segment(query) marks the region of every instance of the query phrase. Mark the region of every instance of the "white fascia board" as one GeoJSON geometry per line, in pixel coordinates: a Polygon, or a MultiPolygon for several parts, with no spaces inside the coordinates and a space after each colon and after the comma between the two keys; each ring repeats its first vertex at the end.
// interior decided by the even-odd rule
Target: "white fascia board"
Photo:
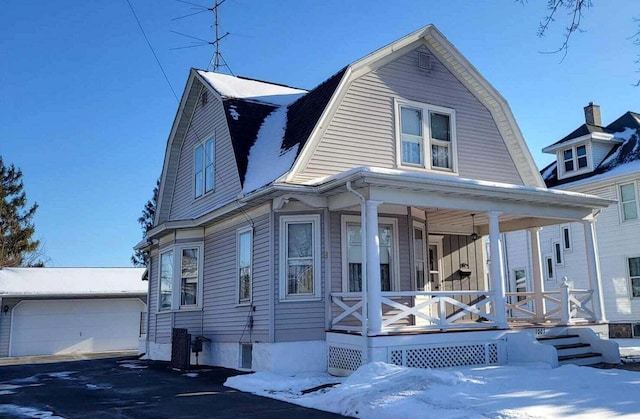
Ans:
{"type": "Polygon", "coordinates": [[[622,143],[624,140],[615,139],[614,135],[605,133],[591,133],[583,136],[577,137],[562,143],[556,144],[543,148],[542,152],[546,153],[555,154],[557,150],[566,148],[574,146],[587,141],[598,142],[618,143],[622,143]]]}
{"type": "Polygon", "coordinates": [[[106,292],[94,291],[96,292],[78,293],[49,293],[45,292],[39,293],[18,293],[0,294],[0,297],[7,299],[7,298],[18,299],[81,299],[92,298],[96,299],[101,298],[101,299],[116,298],[138,298],[147,296],[147,292],[133,291],[111,292],[106,292]]]}

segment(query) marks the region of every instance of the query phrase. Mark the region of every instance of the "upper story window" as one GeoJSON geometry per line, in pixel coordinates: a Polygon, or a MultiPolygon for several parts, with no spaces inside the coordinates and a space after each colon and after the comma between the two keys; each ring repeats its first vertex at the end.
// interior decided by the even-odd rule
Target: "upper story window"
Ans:
{"type": "Polygon", "coordinates": [[[197,146],[194,151],[194,176],[195,198],[199,197],[214,189],[215,156],[215,143],[213,138],[210,138],[203,143],[197,146]]]}
{"type": "Polygon", "coordinates": [[[625,221],[639,218],[638,217],[636,187],[636,183],[627,183],[629,184],[620,185],[620,203],[622,220],[625,221]]]}
{"type": "Polygon", "coordinates": [[[568,173],[580,171],[588,167],[587,146],[585,145],[576,146],[562,150],[562,154],[564,173],[568,173]]]}
{"type": "MultiPolygon", "coordinates": [[[[362,237],[361,220],[359,216],[342,216],[342,236],[343,250],[342,254],[343,266],[343,289],[347,292],[362,292],[362,237]]],[[[398,269],[399,261],[397,238],[397,219],[380,217],[378,226],[381,290],[388,291],[398,288],[397,284],[399,279],[398,269]]]]}
{"type": "Polygon", "coordinates": [[[456,172],[455,115],[455,110],[447,108],[414,102],[396,101],[397,147],[398,152],[397,161],[398,166],[438,170],[452,172],[456,172]]]}
{"type": "Polygon", "coordinates": [[[320,256],[320,215],[297,215],[295,216],[281,216],[280,224],[280,300],[289,300],[319,299],[321,295],[320,284],[321,273],[320,256]]]}
{"type": "Polygon", "coordinates": [[[198,244],[192,245],[182,245],[161,253],[160,258],[160,266],[159,297],[158,310],[162,311],[174,309],[188,308],[192,307],[195,308],[201,306],[202,270],[202,245],[198,244]]]}

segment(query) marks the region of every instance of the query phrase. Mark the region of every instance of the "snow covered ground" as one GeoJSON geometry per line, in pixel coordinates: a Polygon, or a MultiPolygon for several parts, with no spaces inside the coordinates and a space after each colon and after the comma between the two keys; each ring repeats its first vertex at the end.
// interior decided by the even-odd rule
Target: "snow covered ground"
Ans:
{"type": "Polygon", "coordinates": [[[640,339],[612,339],[619,344],[620,352],[621,357],[627,357],[625,358],[634,357],[640,357],[640,339]]]}
{"type": "Polygon", "coordinates": [[[338,378],[325,374],[280,375],[269,373],[257,373],[229,378],[225,385],[236,389],[309,407],[361,418],[419,418],[432,417],[440,419],[461,418],[544,418],[578,417],[583,418],[640,417],[640,372],[612,369],[606,370],[568,365],[553,369],[545,364],[531,364],[485,367],[468,367],[432,370],[407,368],[381,363],[369,363],[347,378],[338,378]],[[303,390],[333,383],[337,385],[304,394],[303,390]]]}

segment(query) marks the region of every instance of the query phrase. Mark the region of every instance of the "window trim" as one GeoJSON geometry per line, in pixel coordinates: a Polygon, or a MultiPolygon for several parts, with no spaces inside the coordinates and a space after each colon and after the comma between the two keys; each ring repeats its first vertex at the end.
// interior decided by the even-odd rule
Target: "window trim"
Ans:
{"type": "Polygon", "coordinates": [[[216,143],[215,138],[213,135],[198,143],[193,149],[192,184],[194,195],[194,199],[199,199],[215,191],[216,179],[215,180],[216,164],[216,143]],[[211,166],[213,171],[212,176],[212,183],[211,188],[207,190],[206,179],[206,171],[209,166],[205,165],[206,159],[206,148],[209,143],[212,143],[212,147],[213,153],[211,166]],[[198,195],[196,188],[196,176],[198,175],[196,171],[196,156],[198,148],[202,148],[202,171],[201,175],[202,187],[202,193],[198,195]]]}
{"type": "MultiPolygon", "coordinates": [[[[633,283],[630,271],[629,260],[632,259],[636,258],[640,258],[640,254],[636,256],[627,256],[625,257],[626,265],[625,263],[626,276],[628,280],[629,294],[629,298],[632,300],[640,299],[640,295],[636,296],[633,295],[633,283]]],[[[632,278],[639,278],[640,280],[640,276],[636,277],[635,276],[632,278]]]]}
{"type": "Polygon", "coordinates": [[[458,175],[457,135],[456,134],[456,112],[454,109],[425,103],[396,98],[394,98],[394,111],[396,146],[396,164],[399,169],[404,169],[426,171],[424,170],[445,174],[458,175]],[[413,108],[422,110],[422,164],[403,163],[402,154],[401,108],[404,107],[413,108]],[[431,112],[449,115],[450,131],[450,158],[451,168],[434,167],[432,164],[431,151],[432,142],[430,120],[430,116],[431,112]]]}
{"type": "Polygon", "coordinates": [[[159,313],[171,312],[173,309],[173,296],[175,284],[175,250],[173,247],[169,247],[160,252],[158,256],[158,273],[157,277],[158,283],[157,297],[156,310],[159,313]],[[161,308],[162,292],[162,257],[166,254],[172,252],[171,260],[173,265],[171,283],[171,292],[169,300],[170,302],[170,308],[161,308]]]}
{"type": "Polygon", "coordinates": [[[592,147],[590,141],[585,143],[576,144],[558,149],[557,156],[558,178],[561,179],[581,174],[592,171],[593,169],[592,147]],[[578,168],[578,160],[577,149],[583,146],[585,147],[585,156],[588,164],[582,168],[578,168]],[[565,161],[564,154],[566,150],[571,150],[572,154],[572,160],[574,167],[574,169],[570,171],[566,171],[565,166],[565,161]]]}
{"type": "Polygon", "coordinates": [[[321,216],[318,214],[302,214],[300,215],[286,215],[280,216],[279,225],[279,297],[279,302],[289,302],[316,301],[321,300],[322,273],[321,256],[321,216]],[[286,261],[287,263],[286,251],[287,247],[286,230],[287,224],[312,223],[313,236],[313,246],[314,292],[307,294],[287,294],[287,278],[286,261]]]}
{"type": "MultiPolygon", "coordinates": [[[[617,184],[617,191],[619,206],[618,204],[620,220],[621,223],[637,221],[640,217],[640,209],[638,203],[638,187],[636,181],[630,181],[632,182],[621,183],[617,184]],[[625,219],[624,212],[624,203],[622,200],[622,186],[633,185],[635,200],[636,214],[637,214],[636,218],[625,219]]],[[[625,202],[630,202],[629,200],[625,202]]]]}
{"type": "Polygon", "coordinates": [[[567,251],[569,252],[573,251],[571,226],[569,225],[565,225],[560,227],[560,238],[562,245],[562,247],[563,251],[567,251]],[[565,230],[567,233],[566,237],[565,235],[565,230]]]}
{"type": "MultiPolygon", "coordinates": [[[[392,234],[393,268],[390,272],[392,276],[390,283],[391,291],[400,291],[400,285],[399,249],[398,219],[389,217],[378,217],[378,227],[381,225],[391,225],[392,229],[392,234]]],[[[342,276],[342,292],[349,292],[347,249],[347,237],[346,235],[348,223],[358,223],[362,227],[361,216],[357,215],[347,215],[343,214],[341,217],[341,254],[342,276]]],[[[362,232],[363,238],[366,233],[362,232]]]]}
{"type": "Polygon", "coordinates": [[[168,246],[159,253],[158,262],[158,285],[156,311],[157,314],[181,311],[202,310],[203,288],[204,247],[203,242],[189,242],[168,246]],[[182,279],[181,273],[182,267],[182,251],[185,249],[192,249],[194,248],[198,249],[198,278],[197,283],[198,287],[196,297],[196,304],[181,305],[182,279]],[[173,251],[173,270],[171,302],[171,308],[160,310],[160,295],[161,255],[173,251]]]}
{"type": "Polygon", "coordinates": [[[552,253],[553,261],[555,266],[564,266],[564,260],[563,247],[561,241],[552,241],[552,253]]]}
{"type": "Polygon", "coordinates": [[[545,276],[547,281],[551,281],[555,279],[555,269],[554,258],[551,256],[545,256],[544,259],[545,276]]]}
{"type": "Polygon", "coordinates": [[[254,262],[253,258],[254,254],[254,232],[252,226],[248,226],[237,229],[236,234],[236,306],[243,306],[252,305],[253,289],[253,272],[254,262]],[[249,239],[250,243],[249,252],[249,299],[242,299],[240,294],[241,290],[240,271],[240,236],[249,232],[249,239]]]}

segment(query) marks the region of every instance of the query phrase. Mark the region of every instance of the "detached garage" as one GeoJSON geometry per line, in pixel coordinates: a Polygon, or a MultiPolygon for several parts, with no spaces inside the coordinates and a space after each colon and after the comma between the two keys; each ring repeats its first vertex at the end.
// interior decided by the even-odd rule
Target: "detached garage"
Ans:
{"type": "Polygon", "coordinates": [[[145,268],[1,268],[0,273],[0,357],[136,350],[143,330],[146,307],[147,284],[143,279],[145,268]]]}

